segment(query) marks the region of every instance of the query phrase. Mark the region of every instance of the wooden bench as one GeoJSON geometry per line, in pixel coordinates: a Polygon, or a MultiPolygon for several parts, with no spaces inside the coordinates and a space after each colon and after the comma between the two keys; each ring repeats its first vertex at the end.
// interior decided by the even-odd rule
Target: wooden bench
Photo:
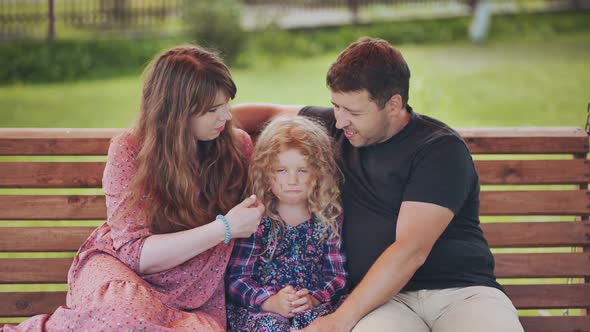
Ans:
{"type": "MultiPolygon", "coordinates": [[[[543,332],[590,332],[590,317],[587,310],[590,306],[590,193],[587,186],[590,181],[590,174],[588,137],[583,129],[575,128],[477,128],[460,130],[475,157],[483,190],[481,194],[481,212],[484,222],[483,229],[495,253],[497,274],[520,313],[526,331],[543,332]]],[[[105,218],[105,201],[100,192],[102,172],[110,138],[121,130],[93,129],[0,129],[0,168],[0,198],[0,316],[1,322],[15,322],[32,315],[51,312],[65,302],[66,276],[73,254],[97,224],[105,218]],[[37,252],[50,252],[48,259],[37,252]],[[51,283],[49,290],[41,288],[51,283]],[[52,156],[31,158],[26,156],[52,156]],[[58,188],[75,188],[69,191],[58,188]],[[78,156],[103,156],[90,158],[78,156]]]]}

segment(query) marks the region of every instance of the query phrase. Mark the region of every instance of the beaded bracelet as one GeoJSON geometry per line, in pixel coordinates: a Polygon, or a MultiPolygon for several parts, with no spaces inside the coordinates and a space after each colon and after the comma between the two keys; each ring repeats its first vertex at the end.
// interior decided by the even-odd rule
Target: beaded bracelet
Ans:
{"type": "Polygon", "coordinates": [[[228,244],[230,241],[231,237],[231,233],[229,223],[227,219],[224,215],[217,215],[215,220],[219,220],[223,222],[225,230],[225,235],[224,244],[228,244]]]}

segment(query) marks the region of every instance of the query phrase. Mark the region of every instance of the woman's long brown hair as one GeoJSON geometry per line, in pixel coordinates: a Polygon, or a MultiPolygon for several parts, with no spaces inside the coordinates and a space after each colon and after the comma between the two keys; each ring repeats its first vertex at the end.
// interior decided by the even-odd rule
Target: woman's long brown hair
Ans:
{"type": "Polygon", "coordinates": [[[137,161],[137,172],[130,187],[137,202],[142,199],[152,233],[168,233],[194,228],[214,220],[216,214],[224,214],[239,202],[244,191],[247,166],[240,152],[239,142],[229,121],[218,138],[211,141],[197,141],[191,130],[191,117],[201,115],[210,110],[219,91],[230,99],[234,98],[237,90],[228,69],[217,55],[196,46],[185,46],[172,49],[157,56],[146,69],[140,115],[134,132],[140,146],[137,161]]]}

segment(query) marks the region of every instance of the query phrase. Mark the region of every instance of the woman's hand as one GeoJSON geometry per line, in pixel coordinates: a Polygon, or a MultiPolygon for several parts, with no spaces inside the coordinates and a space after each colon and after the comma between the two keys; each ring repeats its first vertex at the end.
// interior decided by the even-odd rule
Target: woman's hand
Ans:
{"type": "Polygon", "coordinates": [[[277,293],[268,298],[261,306],[262,310],[275,313],[287,318],[292,318],[295,314],[292,312],[293,308],[291,304],[296,297],[294,288],[289,285],[282,289],[277,293]]]}
{"type": "Polygon", "coordinates": [[[294,314],[308,310],[313,308],[319,305],[320,301],[312,295],[311,295],[307,289],[302,289],[294,293],[297,298],[291,304],[293,308],[292,311],[294,314]]]}
{"type": "Polygon", "coordinates": [[[231,238],[246,238],[251,236],[256,231],[261,220],[262,214],[264,211],[264,205],[257,199],[255,195],[251,195],[243,201],[230,210],[225,216],[230,226],[231,238]]]}

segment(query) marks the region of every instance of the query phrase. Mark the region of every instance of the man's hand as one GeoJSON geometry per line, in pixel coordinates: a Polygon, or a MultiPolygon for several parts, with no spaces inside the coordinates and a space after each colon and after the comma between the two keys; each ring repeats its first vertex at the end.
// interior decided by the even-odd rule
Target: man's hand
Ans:
{"type": "Polygon", "coordinates": [[[308,290],[304,288],[296,292],[295,293],[296,298],[291,304],[294,309],[292,311],[294,314],[308,310],[313,308],[319,305],[320,301],[312,295],[310,294],[308,290]]]}
{"type": "Polygon", "coordinates": [[[275,313],[287,318],[292,318],[295,314],[291,311],[295,308],[291,304],[296,297],[294,288],[289,285],[282,289],[277,293],[268,298],[261,306],[262,310],[275,313]]]}

